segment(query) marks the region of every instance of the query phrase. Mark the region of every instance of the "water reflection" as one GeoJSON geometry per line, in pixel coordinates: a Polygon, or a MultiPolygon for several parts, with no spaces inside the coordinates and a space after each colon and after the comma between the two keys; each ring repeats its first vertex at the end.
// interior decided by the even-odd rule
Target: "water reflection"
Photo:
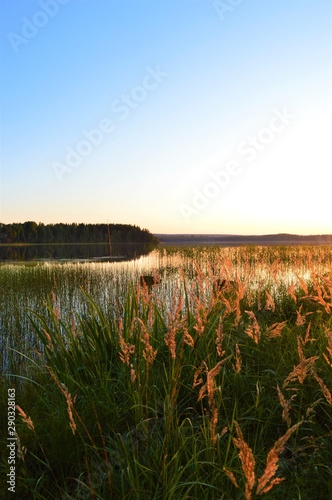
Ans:
{"type": "Polygon", "coordinates": [[[111,257],[108,244],[51,244],[29,245],[0,245],[0,261],[17,261],[64,260],[74,261],[77,260],[103,260],[107,261],[118,260],[129,260],[137,258],[143,255],[147,255],[154,247],[150,244],[138,244],[121,243],[117,244],[112,244],[112,253],[111,257]]]}

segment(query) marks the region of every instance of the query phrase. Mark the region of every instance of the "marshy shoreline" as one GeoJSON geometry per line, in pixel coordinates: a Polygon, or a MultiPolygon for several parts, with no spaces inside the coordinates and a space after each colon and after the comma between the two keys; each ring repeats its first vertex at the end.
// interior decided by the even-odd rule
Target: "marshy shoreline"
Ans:
{"type": "MultiPolygon", "coordinates": [[[[164,247],[130,262],[106,263],[40,263],[34,266],[2,264],[0,268],[2,374],[0,395],[2,408],[7,408],[8,390],[14,390],[16,407],[15,428],[16,433],[15,492],[26,498],[189,498],[224,499],[265,497],[271,499],[328,498],[332,491],[332,378],[331,374],[332,360],[332,246],[304,246],[282,247],[253,246],[230,248],[211,246],[164,247]],[[153,287],[145,286],[139,277],[148,274],[158,276],[153,287]],[[229,286],[216,288],[214,283],[226,279],[229,286]]],[[[0,489],[11,499],[5,480],[10,468],[6,455],[2,461],[0,489]]],[[[5,450],[8,436],[8,415],[2,411],[0,445],[5,450]]]]}

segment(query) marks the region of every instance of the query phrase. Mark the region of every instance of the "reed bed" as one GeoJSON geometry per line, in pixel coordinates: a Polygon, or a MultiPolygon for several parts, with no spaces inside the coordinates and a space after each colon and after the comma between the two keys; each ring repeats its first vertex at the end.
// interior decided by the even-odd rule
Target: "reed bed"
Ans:
{"type": "MultiPolygon", "coordinates": [[[[79,265],[5,266],[0,267],[2,348],[4,353],[0,403],[6,408],[7,387],[16,387],[16,428],[18,437],[19,465],[17,475],[17,490],[21,498],[172,499],[315,499],[332,498],[332,247],[307,247],[167,248],[132,263],[79,265]],[[161,284],[152,287],[141,286],[139,278],[144,272],[161,277],[161,284]],[[223,287],[215,285],[226,279],[223,287]]],[[[6,457],[1,462],[0,487],[6,496],[6,457]]],[[[1,446],[5,449],[7,436],[1,431],[1,446]]],[[[0,428],[6,430],[5,414],[0,428]]]]}

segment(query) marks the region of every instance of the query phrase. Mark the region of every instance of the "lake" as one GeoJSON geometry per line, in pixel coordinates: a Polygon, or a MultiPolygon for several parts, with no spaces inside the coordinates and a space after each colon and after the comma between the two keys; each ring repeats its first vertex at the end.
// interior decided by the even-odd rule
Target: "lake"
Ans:
{"type": "Polygon", "coordinates": [[[100,259],[109,261],[122,259],[123,260],[128,260],[137,258],[150,252],[152,248],[150,244],[126,243],[112,244],[112,254],[110,257],[110,249],[108,244],[104,243],[93,243],[89,244],[34,244],[0,245],[0,261],[12,261],[16,262],[29,261],[41,261],[46,260],[51,261],[66,260],[70,261],[81,260],[96,260],[100,259]]]}
{"type": "Polygon", "coordinates": [[[211,247],[168,247],[159,249],[138,257],[139,248],[119,246],[117,255],[126,254],[125,260],[112,262],[87,260],[107,255],[107,245],[42,245],[36,246],[13,247],[10,253],[8,248],[1,247],[2,251],[12,258],[0,264],[0,352],[2,356],[2,370],[17,373],[22,372],[23,358],[14,351],[21,351],[35,358],[38,343],[29,318],[32,310],[45,315],[48,304],[58,307],[63,318],[86,312],[86,291],[111,316],[121,314],[129,291],[138,287],[141,275],[156,273],[161,277],[161,284],[152,288],[152,293],[157,303],[162,305],[164,314],[168,315],[174,301],[174,297],[184,293],[184,278],[189,291],[198,286],[197,281],[201,279],[202,292],[209,302],[215,278],[239,279],[243,283],[247,300],[252,302],[259,293],[265,301],[265,289],[276,298],[284,296],[290,285],[300,286],[300,279],[308,280],[316,273],[332,272],[332,247],[235,247],[231,248],[211,247]],[[23,262],[23,257],[29,257],[23,262]]]}

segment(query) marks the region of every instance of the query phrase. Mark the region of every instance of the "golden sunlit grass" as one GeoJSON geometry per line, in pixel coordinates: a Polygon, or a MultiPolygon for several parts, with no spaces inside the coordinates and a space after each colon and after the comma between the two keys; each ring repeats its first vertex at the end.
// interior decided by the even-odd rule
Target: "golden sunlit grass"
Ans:
{"type": "MultiPolygon", "coordinates": [[[[17,488],[22,497],[27,491],[31,498],[81,498],[172,499],[185,498],[228,499],[265,497],[270,499],[329,498],[332,493],[332,319],[332,256],[330,247],[249,248],[160,250],[159,267],[152,270],[159,284],[151,290],[140,284],[139,273],[108,277],[102,290],[92,272],[87,282],[88,293],[66,281],[66,267],[51,273],[52,293],[47,304],[29,312],[30,330],[8,360],[8,366],[18,367],[18,359],[25,363],[18,378],[9,374],[2,382],[1,395],[4,408],[8,387],[16,386],[17,430],[21,460],[17,475],[17,488]],[[80,299],[68,306],[68,292],[80,299]]],[[[31,269],[23,269],[21,275],[15,271],[3,273],[9,295],[11,283],[28,283],[31,269]]],[[[47,274],[39,282],[44,294],[47,274]]],[[[1,445],[5,447],[6,435],[1,433],[1,445]]],[[[3,325],[11,324],[4,313],[3,325]]],[[[80,277],[84,268],[75,267],[80,277]]],[[[3,312],[11,310],[4,302],[3,312]]]]}

